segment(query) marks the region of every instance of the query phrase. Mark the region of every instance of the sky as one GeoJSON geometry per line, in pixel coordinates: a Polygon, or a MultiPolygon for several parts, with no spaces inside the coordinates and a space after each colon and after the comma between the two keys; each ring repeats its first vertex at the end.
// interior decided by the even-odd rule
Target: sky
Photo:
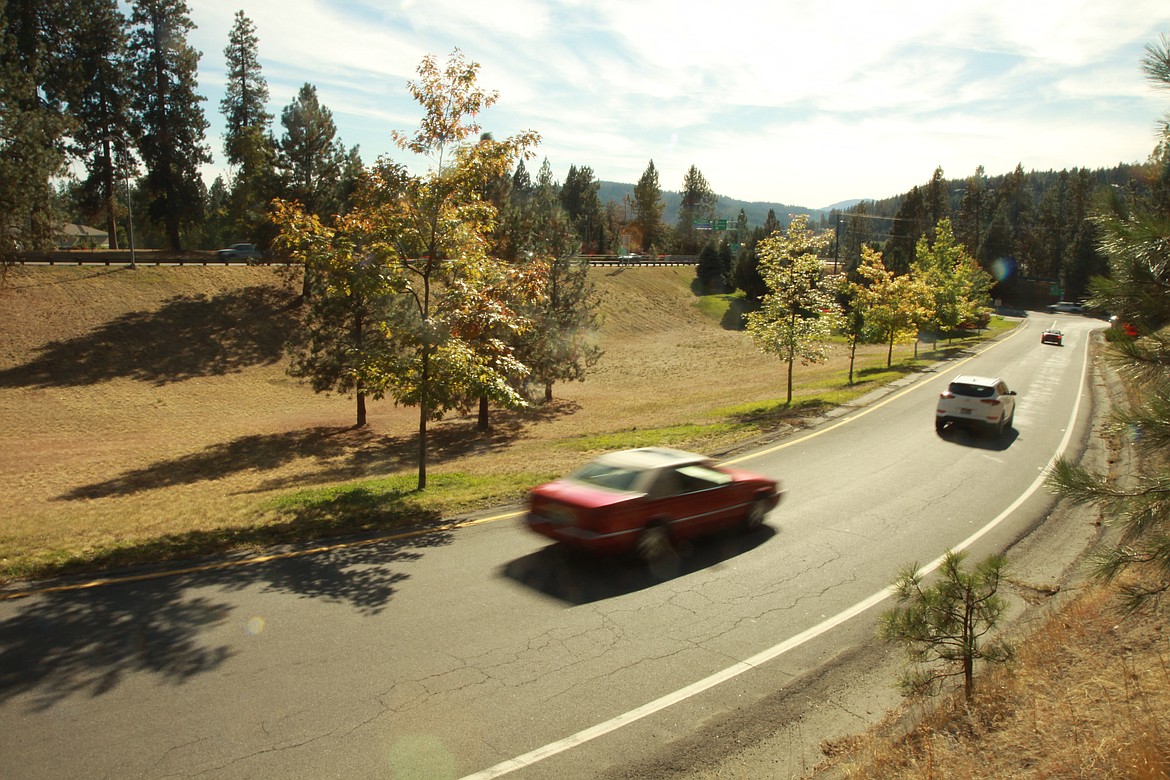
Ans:
{"type": "Polygon", "coordinates": [[[498,102],[479,117],[481,128],[499,140],[529,129],[542,136],[528,167],[534,175],[545,158],[561,183],[571,166],[589,166],[598,180],[635,183],[653,160],[662,190],[680,190],[689,167],[696,166],[716,193],[735,199],[820,208],[846,200],[890,198],[928,181],[939,166],[948,179],[966,178],[982,165],[990,177],[1015,170],[1038,171],[1144,162],[1156,145],[1157,124],[1170,108],[1170,91],[1155,89],[1140,70],[1145,47],[1170,34],[1170,1],[1129,0],[1124,4],[1062,0],[895,1],[744,0],[725,4],[679,0],[248,0],[187,0],[194,29],[187,41],[202,53],[199,80],[214,163],[204,175],[224,174],[221,101],[227,74],[223,52],[238,9],[254,22],[275,134],[283,134],[279,116],[305,82],[315,85],[320,102],[331,110],[342,144],[359,147],[367,165],[386,153],[420,173],[426,165],[394,147],[391,132],[413,133],[422,115],[406,88],[427,54],[443,63],[455,49],[480,66],[479,86],[498,93],[498,102]]]}

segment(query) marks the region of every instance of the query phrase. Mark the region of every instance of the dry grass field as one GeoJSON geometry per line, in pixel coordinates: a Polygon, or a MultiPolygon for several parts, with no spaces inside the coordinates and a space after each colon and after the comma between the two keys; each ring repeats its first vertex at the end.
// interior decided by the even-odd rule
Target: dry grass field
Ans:
{"type": "Polygon", "coordinates": [[[417,411],[383,400],[369,403],[369,426],[355,431],[353,399],[315,394],[288,374],[284,344],[298,313],[293,292],[272,269],[236,267],[30,267],[9,269],[0,295],[0,579],[27,578],[358,531],[381,530],[517,501],[531,485],[575,467],[594,451],[647,444],[665,444],[716,453],[760,436],[774,435],[799,419],[911,370],[910,346],[899,349],[895,371],[886,371],[883,347],[867,347],[858,364],[859,382],[848,385],[846,348],[839,346],[829,364],[797,368],[798,390],[791,409],[784,404],[784,365],[756,349],[744,333],[722,326],[728,303],[694,296],[692,268],[597,268],[593,277],[603,297],[604,323],[596,338],[606,353],[585,381],[555,386],[553,402],[520,411],[492,410],[491,431],[480,433],[472,416],[452,416],[432,427],[427,492],[415,493],[417,411]]]}

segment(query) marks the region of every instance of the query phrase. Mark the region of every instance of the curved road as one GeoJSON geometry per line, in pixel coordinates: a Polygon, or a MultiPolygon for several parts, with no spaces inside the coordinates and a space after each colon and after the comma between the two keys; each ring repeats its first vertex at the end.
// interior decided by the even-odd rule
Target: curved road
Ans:
{"type": "Polygon", "coordinates": [[[761,533],[724,537],[682,555],[672,571],[649,572],[635,565],[570,556],[524,530],[513,512],[465,528],[257,562],[0,600],[0,774],[7,778],[88,777],[134,778],[509,777],[520,778],[615,775],[655,747],[787,688],[871,635],[885,589],[905,564],[934,562],[948,547],[969,546],[975,558],[1003,549],[1041,521],[1053,501],[1038,485],[1047,463],[1062,448],[1075,457],[1087,434],[1089,405],[1083,398],[1088,334],[1102,323],[1070,315],[1036,315],[992,345],[767,449],[734,459],[740,466],[780,477],[789,493],[761,533]],[[955,373],[1000,374],[1019,395],[1014,431],[1000,440],[961,433],[939,438],[932,429],[934,398],[955,373]],[[1066,334],[1064,348],[1040,345],[1039,332],[1055,320],[1066,334]]]}

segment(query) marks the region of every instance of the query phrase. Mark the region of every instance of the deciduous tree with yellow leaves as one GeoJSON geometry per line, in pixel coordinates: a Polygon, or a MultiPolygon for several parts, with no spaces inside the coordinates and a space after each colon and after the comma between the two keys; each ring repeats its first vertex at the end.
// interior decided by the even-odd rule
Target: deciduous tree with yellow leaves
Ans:
{"type": "Polygon", "coordinates": [[[823,275],[821,256],[833,238],[829,232],[816,233],[809,228],[806,214],[792,218],[786,233],[776,232],[758,243],[759,272],[767,288],[759,309],[747,314],[747,329],[757,346],[764,351],[779,355],[787,364],[787,404],[792,402],[794,362],[799,359],[805,364],[823,362],[827,356],[826,346],[841,312],[836,296],[837,284],[835,279],[823,275]]]}
{"type": "Polygon", "coordinates": [[[425,57],[408,89],[424,111],[420,126],[413,135],[393,134],[400,150],[427,159],[426,172],[417,175],[387,156],[379,159],[355,196],[355,207],[331,227],[305,217],[291,204],[276,212],[284,242],[315,278],[310,307],[323,307],[312,299],[328,287],[316,283],[336,258],[377,278],[376,292],[388,299],[377,327],[383,338],[364,388],[388,394],[400,403],[418,407],[418,490],[426,488],[428,423],[452,409],[464,410],[482,395],[506,406],[524,406],[524,398],[515,388],[527,368],[514,357],[510,334],[521,332],[528,324],[515,307],[516,272],[489,255],[490,235],[496,226],[497,210],[486,196],[490,183],[507,174],[540,138],[529,130],[502,141],[479,135],[478,115],[496,102],[498,95],[478,86],[479,67],[455,50],[444,65],[431,56],[425,57]]]}

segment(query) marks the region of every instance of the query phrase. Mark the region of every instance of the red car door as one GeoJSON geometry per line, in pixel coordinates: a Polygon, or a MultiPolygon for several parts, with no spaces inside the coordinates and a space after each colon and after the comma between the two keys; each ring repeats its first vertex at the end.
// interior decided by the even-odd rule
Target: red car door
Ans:
{"type": "Polygon", "coordinates": [[[697,464],[662,470],[650,492],[649,497],[652,520],[659,519],[669,523],[672,536],[678,539],[692,538],[710,533],[736,523],[747,509],[737,500],[734,480],[724,473],[697,464]]]}

